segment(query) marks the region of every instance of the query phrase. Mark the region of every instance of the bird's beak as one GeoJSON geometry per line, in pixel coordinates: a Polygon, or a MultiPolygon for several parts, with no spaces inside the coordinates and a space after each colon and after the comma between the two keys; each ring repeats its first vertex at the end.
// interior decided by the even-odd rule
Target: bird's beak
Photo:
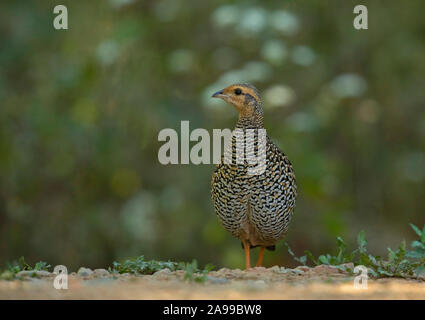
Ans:
{"type": "Polygon", "coordinates": [[[221,91],[218,91],[211,96],[214,98],[223,98],[228,96],[222,92],[224,91],[223,90],[219,90],[221,91]]]}

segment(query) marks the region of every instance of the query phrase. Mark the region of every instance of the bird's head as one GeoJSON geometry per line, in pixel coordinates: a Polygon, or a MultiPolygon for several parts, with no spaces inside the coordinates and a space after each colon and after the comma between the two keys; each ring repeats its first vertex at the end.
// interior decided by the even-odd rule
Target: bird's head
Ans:
{"type": "Polygon", "coordinates": [[[250,118],[263,115],[262,105],[259,93],[257,89],[253,85],[244,83],[246,84],[234,84],[227,87],[213,94],[212,97],[216,98],[220,98],[230,104],[234,106],[239,113],[239,117],[250,118]]]}

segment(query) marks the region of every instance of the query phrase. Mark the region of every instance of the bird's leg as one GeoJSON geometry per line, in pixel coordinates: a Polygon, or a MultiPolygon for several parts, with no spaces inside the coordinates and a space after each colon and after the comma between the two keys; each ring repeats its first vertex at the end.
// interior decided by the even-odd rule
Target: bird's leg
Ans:
{"type": "Polygon", "coordinates": [[[250,269],[251,268],[250,263],[250,247],[249,243],[245,242],[247,241],[242,241],[245,253],[245,257],[246,269],[250,269]]]}
{"type": "Polygon", "coordinates": [[[258,267],[262,266],[262,262],[265,250],[265,247],[261,247],[259,253],[258,261],[257,262],[256,266],[258,267]]]}

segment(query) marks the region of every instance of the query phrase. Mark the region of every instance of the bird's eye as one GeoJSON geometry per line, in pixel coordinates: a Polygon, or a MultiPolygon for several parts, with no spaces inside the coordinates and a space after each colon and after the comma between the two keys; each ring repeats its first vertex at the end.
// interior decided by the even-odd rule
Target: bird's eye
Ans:
{"type": "Polygon", "coordinates": [[[240,88],[236,88],[234,91],[236,95],[240,95],[242,92],[242,90],[240,88]]]}

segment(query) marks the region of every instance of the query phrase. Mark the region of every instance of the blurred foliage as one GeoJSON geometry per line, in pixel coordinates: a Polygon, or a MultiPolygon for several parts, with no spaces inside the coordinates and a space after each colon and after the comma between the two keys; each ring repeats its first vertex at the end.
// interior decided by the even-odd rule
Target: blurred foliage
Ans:
{"type": "MultiPolygon", "coordinates": [[[[387,248],[388,252],[387,257],[376,256],[368,252],[367,247],[367,242],[365,234],[363,230],[358,234],[357,239],[358,247],[351,252],[347,251],[347,245],[341,237],[337,237],[337,255],[327,254],[321,255],[316,259],[310,251],[306,250],[304,256],[297,257],[286,243],[289,254],[293,257],[295,261],[299,262],[305,266],[309,258],[313,264],[317,266],[322,264],[335,266],[341,270],[350,269],[342,264],[352,263],[356,266],[360,265],[368,268],[368,272],[374,277],[391,277],[416,278],[425,274],[425,225],[422,230],[411,224],[412,228],[419,237],[419,239],[412,242],[411,245],[412,250],[407,250],[405,240],[400,244],[398,249],[394,252],[391,248],[387,248]]],[[[353,272],[356,269],[348,271],[353,272]]]]}
{"type": "Polygon", "coordinates": [[[214,265],[210,264],[207,264],[202,270],[198,268],[198,264],[196,259],[195,259],[191,262],[193,263],[188,263],[184,264],[184,268],[185,272],[184,276],[184,280],[191,282],[204,283],[208,280],[208,273],[214,269],[214,265]]]}
{"type": "Polygon", "coordinates": [[[171,271],[181,270],[184,269],[184,263],[179,263],[168,261],[163,261],[151,260],[149,261],[145,260],[144,256],[140,256],[131,259],[127,259],[122,262],[113,262],[113,266],[110,269],[111,272],[123,273],[140,274],[152,274],[160,270],[167,268],[171,271]]]}
{"type": "MultiPolygon", "coordinates": [[[[384,252],[387,245],[394,246],[400,237],[411,237],[406,222],[423,225],[425,208],[425,92],[423,88],[425,69],[425,26],[423,1],[362,1],[369,8],[369,30],[356,31],[353,27],[355,1],[221,1],[169,0],[147,1],[126,0],[62,1],[69,9],[69,30],[54,30],[53,23],[55,1],[1,1],[0,10],[0,265],[24,254],[31,262],[41,259],[73,269],[79,266],[102,267],[124,257],[142,255],[163,260],[212,262],[218,266],[243,267],[243,253],[239,242],[224,231],[213,212],[210,197],[210,181],[213,165],[160,165],[157,158],[159,130],[166,128],[179,129],[181,120],[190,120],[191,128],[234,128],[236,110],[210,97],[213,92],[233,82],[250,81],[262,91],[267,132],[282,148],[294,164],[299,188],[297,207],[287,238],[296,253],[308,248],[314,253],[330,249],[334,236],[343,235],[351,244],[359,230],[365,229],[376,252],[384,252]]],[[[265,265],[293,263],[281,243],[276,251],[265,256],[265,265]]]]}
{"type": "MultiPolygon", "coordinates": [[[[22,255],[17,261],[13,261],[12,263],[7,262],[7,267],[5,271],[0,270],[0,279],[5,280],[10,280],[15,279],[17,278],[17,274],[22,271],[50,271],[51,267],[52,266],[47,263],[43,261],[41,261],[37,262],[33,267],[26,262],[24,257],[22,255]]],[[[36,276],[35,272],[32,276],[36,276]]]]}
{"type": "Polygon", "coordinates": [[[166,268],[171,271],[184,270],[184,279],[190,282],[194,281],[195,282],[203,283],[207,280],[208,272],[213,270],[215,266],[208,264],[202,269],[198,269],[198,264],[196,259],[193,259],[191,263],[183,262],[162,261],[152,260],[149,261],[145,260],[144,256],[134,257],[136,258],[127,259],[122,262],[114,262],[112,267],[108,271],[123,274],[123,273],[138,274],[147,274],[149,275],[166,268]]]}

